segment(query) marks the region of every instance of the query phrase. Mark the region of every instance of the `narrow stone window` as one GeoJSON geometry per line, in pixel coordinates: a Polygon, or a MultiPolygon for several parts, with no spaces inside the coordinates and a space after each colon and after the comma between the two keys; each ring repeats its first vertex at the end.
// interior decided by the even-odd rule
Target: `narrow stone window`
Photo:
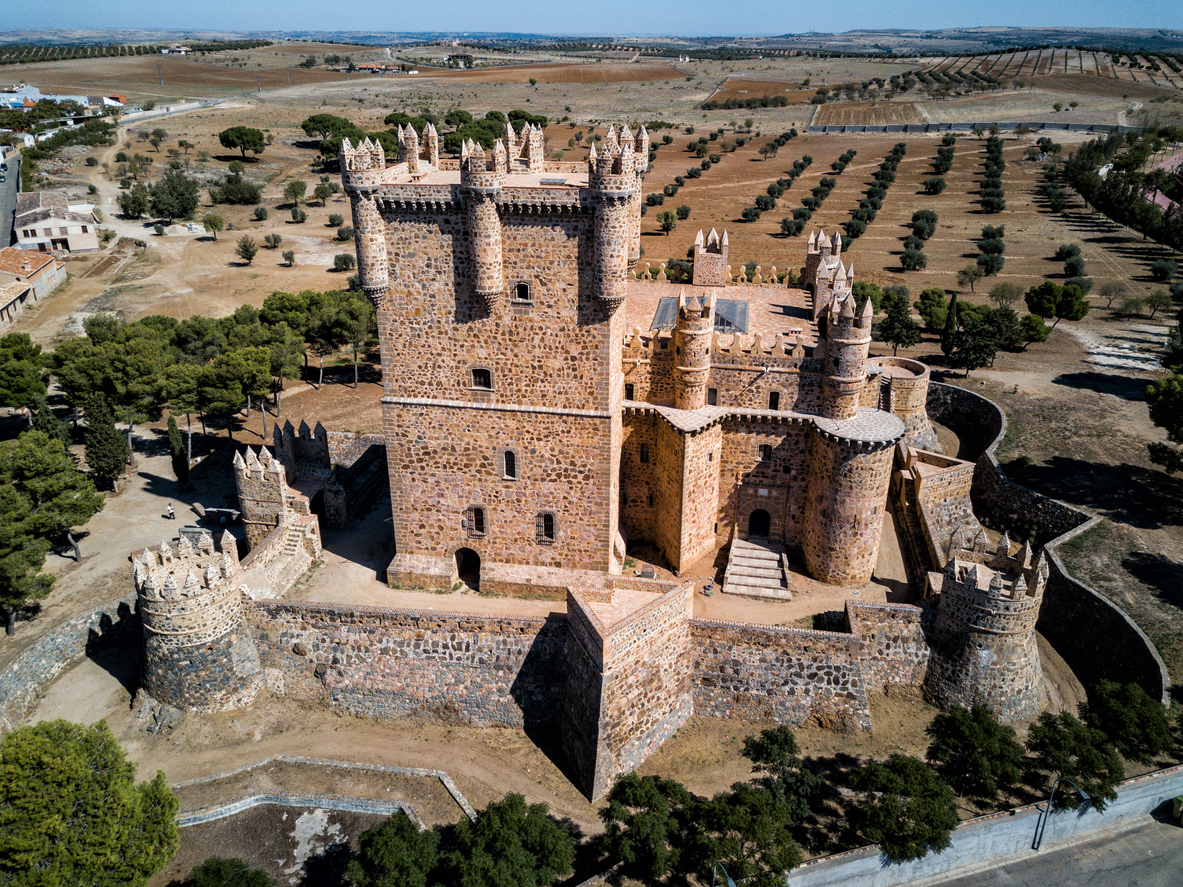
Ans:
{"type": "Polygon", "coordinates": [[[651,492],[648,496],[648,506],[653,508],[654,504],[654,496],[651,492]]]}
{"type": "Polygon", "coordinates": [[[473,368],[471,371],[471,387],[474,389],[492,391],[492,374],[490,369],[484,368],[473,368]]]}
{"type": "Polygon", "coordinates": [[[516,480],[519,478],[517,461],[517,455],[515,451],[507,449],[501,452],[501,460],[502,478],[508,480],[516,480]]]}
{"type": "Polygon", "coordinates": [[[780,397],[780,393],[776,391],[769,392],[769,410],[779,410],[780,397]]]}
{"type": "Polygon", "coordinates": [[[532,301],[532,294],[530,285],[524,282],[520,282],[514,287],[513,296],[514,301],[523,302],[527,302],[532,301]]]}
{"type": "Polygon", "coordinates": [[[649,447],[647,443],[642,443],[640,446],[640,459],[641,463],[649,463],[649,447]]]}
{"type": "Polygon", "coordinates": [[[713,406],[717,405],[718,393],[716,388],[708,388],[707,393],[707,404],[713,406]]]}
{"type": "Polygon", "coordinates": [[[773,447],[768,444],[763,444],[759,446],[760,461],[769,462],[772,462],[773,447]]]}
{"type": "Polygon", "coordinates": [[[634,400],[634,387],[633,383],[625,383],[624,388],[624,396],[626,400],[634,400]]]}
{"type": "Polygon", "coordinates": [[[554,514],[549,512],[541,512],[536,515],[536,543],[548,545],[554,544],[556,537],[556,519],[554,514]]]}
{"type": "Polygon", "coordinates": [[[466,510],[463,525],[469,538],[485,537],[486,533],[486,516],[485,509],[480,506],[471,506],[466,510]]]}

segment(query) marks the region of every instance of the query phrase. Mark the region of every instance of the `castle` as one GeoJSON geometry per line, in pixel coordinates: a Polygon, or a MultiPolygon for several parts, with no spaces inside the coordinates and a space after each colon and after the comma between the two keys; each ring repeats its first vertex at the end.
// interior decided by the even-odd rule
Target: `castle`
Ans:
{"type": "MultiPolygon", "coordinates": [[[[786,286],[776,271],[732,272],[727,233],[698,234],[691,282],[675,285],[640,263],[641,187],[650,152],[647,132],[611,129],[583,164],[546,162],[541,129],[508,130],[489,153],[467,141],[458,160],[441,160],[436,130],[401,129],[393,164],[378,143],[342,144],[342,179],[352,205],[361,286],[377,308],[384,390],[382,440],[307,428],[275,428],[275,449],[236,455],[235,470],[249,553],[240,563],[228,539],[197,538],[143,553],[134,565],[145,636],[144,690],[161,702],[203,712],[245,705],[263,685],[276,693],[387,718],[434,706],[476,725],[551,726],[558,731],[575,780],[595,799],[678,729],[691,714],[870,730],[868,692],[894,684],[921,686],[942,705],[989,704],[1007,721],[1034,716],[1044,699],[1034,627],[1048,573],[1045,561],[1004,538],[992,549],[968,499],[974,465],[942,454],[926,411],[929,376],[924,364],[901,358],[869,358],[871,305],[858,306],[838,235],[811,234],[800,287],[786,286]],[[916,606],[849,602],[833,632],[711,621],[693,617],[694,584],[636,577],[623,568],[629,541],[651,541],[678,576],[729,543],[733,552],[767,551],[787,581],[790,554],[822,583],[866,584],[875,569],[889,491],[905,519],[912,574],[926,579],[930,598],[916,606]],[[565,598],[566,615],[535,619],[298,604],[280,598],[320,555],[319,524],[343,526],[353,503],[370,494],[383,458],[389,478],[396,553],[387,573],[391,584],[565,598]]],[[[788,583],[766,589],[727,579],[724,590],[784,597],[788,583]]]]}

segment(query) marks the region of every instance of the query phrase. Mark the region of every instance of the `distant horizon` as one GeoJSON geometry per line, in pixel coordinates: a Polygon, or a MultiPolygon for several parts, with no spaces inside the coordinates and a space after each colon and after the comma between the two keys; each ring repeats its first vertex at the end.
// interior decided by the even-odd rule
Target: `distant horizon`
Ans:
{"type": "Polygon", "coordinates": [[[857,31],[918,31],[932,33],[952,29],[1001,28],[1067,30],[1183,30],[1183,4],[1161,0],[1131,0],[1121,6],[1121,27],[1113,26],[1113,4],[1083,0],[1065,11],[1061,4],[1026,0],[999,0],[986,10],[928,0],[911,3],[890,0],[872,7],[849,0],[835,0],[792,7],[766,0],[737,0],[731,4],[653,0],[646,4],[612,0],[577,5],[518,0],[497,4],[474,3],[470,0],[439,0],[435,3],[384,8],[359,0],[338,0],[332,4],[262,0],[252,4],[215,0],[199,4],[142,7],[133,15],[112,0],[64,0],[50,7],[21,4],[7,13],[4,33],[83,30],[208,31],[225,33],[313,31],[344,34],[477,33],[569,38],[626,37],[738,38],[842,34],[857,31]],[[1041,20],[1066,18],[1074,21],[1050,24],[1041,20]]]}

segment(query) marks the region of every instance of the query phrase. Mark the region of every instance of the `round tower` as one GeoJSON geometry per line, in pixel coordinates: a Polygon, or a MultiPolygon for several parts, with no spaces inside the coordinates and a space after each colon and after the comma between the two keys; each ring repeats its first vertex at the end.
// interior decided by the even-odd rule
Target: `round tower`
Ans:
{"type": "Polygon", "coordinates": [[[202,532],[193,542],[184,534],[174,550],[166,541],[134,558],[133,571],[143,628],[144,646],[141,687],[156,700],[183,710],[211,713],[243,707],[253,700],[262,683],[262,669],[257,649],[244,621],[244,587],[238,584],[239,567],[236,542],[229,532],[223,532],[216,547],[210,534],[202,532]]]}
{"type": "Polygon", "coordinates": [[[1048,575],[1047,559],[1041,555],[1035,566],[1024,568],[1016,563],[994,563],[995,569],[952,556],[946,564],[939,600],[931,655],[923,687],[932,700],[943,707],[986,705],[1005,723],[1036,718],[1041,711],[1044,695],[1041,666],[1034,632],[1048,575]]]}
{"type": "Polygon", "coordinates": [[[840,420],[851,419],[858,415],[861,397],[866,383],[866,362],[871,340],[872,308],[869,299],[860,317],[855,317],[855,301],[852,293],[832,303],[825,315],[824,332],[824,363],[822,367],[822,397],[818,413],[828,418],[840,420]]]}
{"type": "Polygon", "coordinates": [[[360,282],[363,292],[378,306],[389,290],[389,263],[384,225],[377,203],[377,196],[385,165],[384,151],[379,143],[372,143],[368,138],[354,148],[346,138],[340,150],[343,187],[350,199],[360,282]]]}
{"type": "Polygon", "coordinates": [[[627,267],[631,271],[639,260],[641,253],[641,181],[648,168],[649,160],[650,139],[644,125],[641,125],[634,142],[634,161],[637,178],[637,186],[630,201],[629,211],[631,223],[631,240],[627,267]]]}
{"type": "Polygon", "coordinates": [[[598,153],[593,144],[589,158],[589,189],[595,204],[594,229],[594,286],[596,297],[615,310],[625,299],[625,282],[634,229],[632,216],[639,187],[634,165],[635,147],[631,138],[619,144],[614,128],[610,128],[598,153]]]}
{"type": "Polygon", "coordinates": [[[903,421],[907,430],[905,437],[908,446],[932,452],[941,452],[939,441],[927,414],[926,402],[930,378],[930,368],[920,361],[896,357],[878,357],[867,360],[868,367],[878,367],[880,371],[878,404],[880,408],[891,412],[903,421]]]}
{"type": "Polygon", "coordinates": [[[461,182],[467,206],[468,239],[471,245],[474,271],[474,290],[488,310],[493,310],[501,301],[505,290],[502,249],[502,226],[497,204],[508,169],[506,146],[499,140],[494,144],[492,162],[487,161],[483,149],[474,142],[468,142],[462,147],[461,170],[461,182]]]}
{"type": "Polygon", "coordinates": [[[817,418],[810,435],[808,484],[805,505],[803,551],[808,573],[820,581],[835,584],[860,585],[870,580],[877,562],[893,459],[893,446],[904,434],[903,422],[890,414],[875,410],[864,410],[853,423],[817,418]]]}
{"type": "Polygon", "coordinates": [[[711,366],[710,348],[713,334],[716,297],[713,290],[704,302],[695,296],[688,300],[680,288],[678,299],[678,314],[674,333],[675,343],[675,405],[677,409],[694,410],[705,405],[711,366]]]}

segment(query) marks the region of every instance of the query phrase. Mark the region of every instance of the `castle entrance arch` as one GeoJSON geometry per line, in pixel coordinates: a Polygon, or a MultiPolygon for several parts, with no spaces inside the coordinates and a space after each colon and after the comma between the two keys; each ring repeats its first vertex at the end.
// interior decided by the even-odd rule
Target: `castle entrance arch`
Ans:
{"type": "Polygon", "coordinates": [[[325,523],[325,498],[323,489],[319,489],[312,497],[309,506],[310,513],[317,516],[321,531],[323,531],[325,523]]]}
{"type": "Polygon", "coordinates": [[[767,510],[761,509],[755,509],[750,513],[748,521],[748,538],[750,539],[754,537],[767,538],[769,534],[771,526],[771,515],[767,510]]]}
{"type": "Polygon", "coordinates": [[[480,573],[480,557],[478,553],[468,548],[459,548],[455,554],[456,577],[473,591],[479,591],[480,573]]]}

